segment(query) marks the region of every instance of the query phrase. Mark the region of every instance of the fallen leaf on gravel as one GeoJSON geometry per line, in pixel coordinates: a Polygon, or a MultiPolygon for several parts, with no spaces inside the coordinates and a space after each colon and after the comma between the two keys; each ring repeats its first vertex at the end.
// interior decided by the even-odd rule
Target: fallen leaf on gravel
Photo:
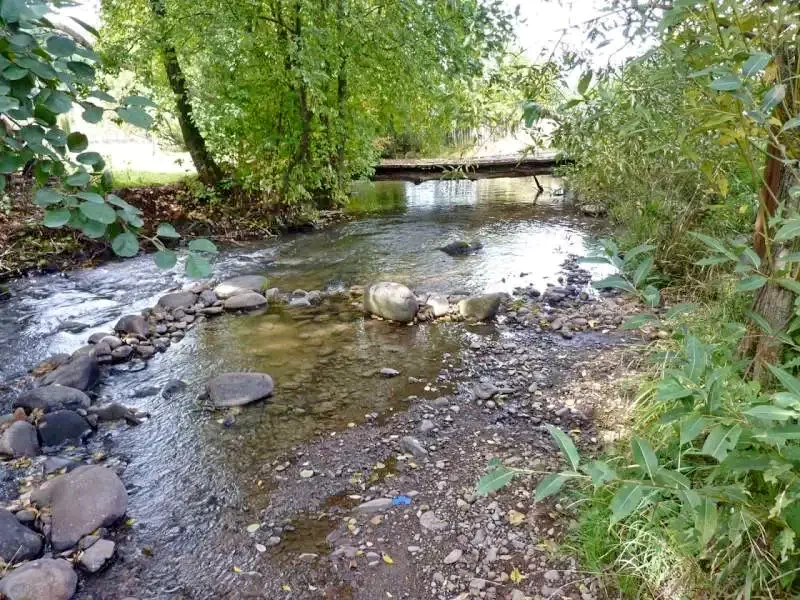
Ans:
{"type": "Polygon", "coordinates": [[[255,533],[260,527],[260,523],[254,523],[249,525],[248,525],[246,529],[248,533],[255,533]]]}
{"type": "Polygon", "coordinates": [[[234,573],[240,574],[243,571],[237,566],[233,566],[232,570],[233,570],[234,573]]]}
{"type": "Polygon", "coordinates": [[[507,514],[507,519],[509,523],[513,526],[517,526],[521,524],[525,519],[525,515],[515,510],[509,510],[507,514]]]}
{"type": "Polygon", "coordinates": [[[292,590],[291,586],[288,584],[284,584],[281,586],[281,590],[287,592],[291,592],[292,590]]]}
{"type": "Polygon", "coordinates": [[[526,577],[515,567],[512,571],[509,577],[512,583],[517,584],[521,583],[526,577]]]}
{"type": "Polygon", "coordinates": [[[393,564],[393,560],[388,554],[384,553],[382,553],[382,558],[384,562],[388,565],[392,565],[393,564]]]}

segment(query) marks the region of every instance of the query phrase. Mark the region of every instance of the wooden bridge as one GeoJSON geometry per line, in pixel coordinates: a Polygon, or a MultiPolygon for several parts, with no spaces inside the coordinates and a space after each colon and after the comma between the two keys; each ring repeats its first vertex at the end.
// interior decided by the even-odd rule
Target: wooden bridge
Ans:
{"type": "Polygon", "coordinates": [[[558,153],[548,153],[546,154],[501,156],[447,159],[393,159],[383,160],[375,169],[373,179],[377,181],[386,180],[404,180],[417,183],[435,179],[468,179],[472,180],[493,178],[516,177],[527,177],[552,173],[556,166],[573,162],[558,153]]]}

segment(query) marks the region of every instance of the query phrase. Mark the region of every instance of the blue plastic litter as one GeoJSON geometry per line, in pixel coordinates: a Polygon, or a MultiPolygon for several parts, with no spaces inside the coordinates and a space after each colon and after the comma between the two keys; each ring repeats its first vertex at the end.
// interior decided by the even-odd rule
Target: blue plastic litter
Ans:
{"type": "Polygon", "coordinates": [[[403,495],[399,495],[392,498],[392,506],[409,505],[412,503],[412,499],[409,496],[403,495]]]}

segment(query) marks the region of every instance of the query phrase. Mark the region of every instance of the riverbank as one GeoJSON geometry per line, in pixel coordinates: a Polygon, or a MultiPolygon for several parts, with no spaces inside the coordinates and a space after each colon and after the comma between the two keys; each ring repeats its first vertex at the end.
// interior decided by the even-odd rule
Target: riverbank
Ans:
{"type": "MultiPolygon", "coordinates": [[[[322,211],[313,215],[287,215],[271,209],[248,198],[208,191],[194,180],[166,184],[144,185],[115,189],[114,193],[141,211],[145,225],[140,233],[145,236],[153,235],[159,223],[170,222],[186,241],[196,237],[206,237],[222,244],[231,244],[269,237],[281,233],[311,229],[342,219],[344,215],[338,211],[322,211]]],[[[18,178],[9,184],[6,193],[8,206],[0,208],[0,283],[26,274],[56,272],[95,266],[117,259],[108,243],[87,238],[78,232],[67,229],[51,229],[42,225],[43,210],[32,202],[32,181],[18,178]]]]}

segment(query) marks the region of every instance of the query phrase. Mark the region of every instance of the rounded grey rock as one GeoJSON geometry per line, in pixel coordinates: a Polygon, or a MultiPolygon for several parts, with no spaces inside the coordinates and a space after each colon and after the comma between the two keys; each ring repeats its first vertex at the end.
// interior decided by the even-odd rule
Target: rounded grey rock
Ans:
{"type": "Polygon", "coordinates": [[[224,308],[227,310],[251,310],[267,305],[267,298],[256,292],[244,292],[230,297],[224,301],[224,308]]]}
{"type": "Polygon", "coordinates": [[[67,409],[74,410],[81,408],[88,408],[92,401],[82,390],[60,385],[49,385],[33,389],[23,393],[12,404],[13,408],[21,407],[29,411],[39,409],[45,412],[51,412],[55,410],[67,409]]]}
{"type": "Polygon", "coordinates": [[[370,285],[364,292],[364,312],[372,314],[390,320],[403,323],[412,322],[419,308],[416,297],[410,289],[402,284],[391,282],[381,282],[370,285]]]}
{"type": "Polygon", "coordinates": [[[40,447],[35,427],[26,421],[16,421],[5,430],[0,438],[0,455],[10,456],[14,458],[34,456],[40,454],[40,447]]]}
{"type": "Polygon", "coordinates": [[[266,289],[268,279],[260,275],[245,275],[225,280],[214,288],[213,293],[220,299],[227,299],[237,295],[249,292],[260,292],[266,289]]]}
{"type": "Polygon", "coordinates": [[[227,373],[210,380],[207,385],[207,392],[212,404],[217,408],[221,408],[245,405],[271,396],[274,388],[273,380],[269,375],[260,373],[227,373]]]}
{"type": "Polygon", "coordinates": [[[0,508],[0,558],[7,564],[17,563],[35,558],[39,555],[42,549],[42,539],[35,533],[23,525],[12,513],[7,510],[0,508]]]}
{"type": "Polygon", "coordinates": [[[0,580],[0,595],[9,600],[69,600],[74,594],[77,587],[78,579],[69,562],[62,559],[42,558],[22,565],[0,580]]]}

